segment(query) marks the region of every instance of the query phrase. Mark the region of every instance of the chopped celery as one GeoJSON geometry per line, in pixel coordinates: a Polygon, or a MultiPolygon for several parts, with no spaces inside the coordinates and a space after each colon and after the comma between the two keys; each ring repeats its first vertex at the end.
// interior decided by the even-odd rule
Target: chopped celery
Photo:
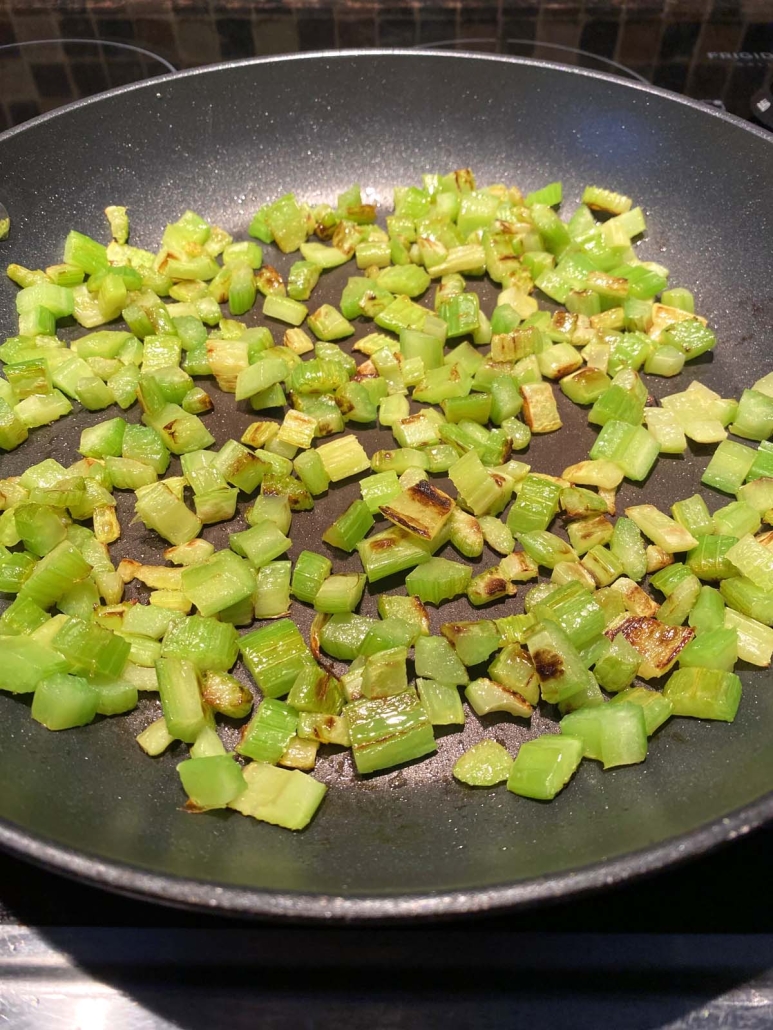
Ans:
{"type": "Polygon", "coordinates": [[[580,764],[583,754],[583,743],[578,739],[562,735],[544,735],[521,744],[507,781],[507,789],[515,794],[539,800],[551,800],[565,787],[580,764]]]}

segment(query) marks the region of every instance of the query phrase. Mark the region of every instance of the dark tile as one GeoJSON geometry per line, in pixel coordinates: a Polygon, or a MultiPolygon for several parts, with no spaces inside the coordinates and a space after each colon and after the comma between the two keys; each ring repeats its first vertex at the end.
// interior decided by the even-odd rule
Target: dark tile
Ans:
{"type": "Polygon", "coordinates": [[[209,11],[209,6],[206,0],[172,0],[172,7],[174,11],[183,13],[187,15],[192,14],[196,14],[200,15],[205,14],[209,11]]]}
{"type": "Polygon", "coordinates": [[[729,73],[729,66],[717,62],[713,63],[696,65],[692,70],[687,87],[688,95],[700,99],[716,99],[723,96],[729,73]]]}
{"type": "Polygon", "coordinates": [[[485,3],[478,7],[462,6],[459,21],[459,31],[462,36],[469,35],[491,37],[498,37],[498,10],[496,5],[485,3]]]}
{"type": "Polygon", "coordinates": [[[632,19],[628,17],[623,25],[621,37],[618,49],[618,60],[627,65],[653,61],[656,57],[660,47],[661,25],[660,20],[654,20],[632,19]]]}
{"type": "Polygon", "coordinates": [[[70,72],[81,97],[89,96],[107,89],[109,84],[103,66],[99,60],[81,60],[70,62],[70,72]]]}
{"type": "Polygon", "coordinates": [[[11,122],[14,126],[20,124],[36,116],[40,113],[39,105],[34,101],[16,101],[9,104],[9,111],[11,122]]]}
{"type": "Polygon", "coordinates": [[[219,17],[216,21],[217,30],[220,41],[221,52],[224,59],[233,59],[251,57],[254,53],[253,40],[250,21],[243,18],[223,18],[219,17]]]}
{"type": "Polygon", "coordinates": [[[105,17],[100,17],[96,19],[96,28],[99,38],[132,41],[135,37],[135,32],[134,23],[130,20],[105,17]]]}
{"type": "Polygon", "coordinates": [[[6,111],[5,106],[0,104],[0,132],[4,131],[11,127],[11,123],[10,118],[6,111]]]}
{"type": "Polygon", "coordinates": [[[619,29],[618,21],[594,19],[585,23],[580,39],[580,47],[592,53],[611,58],[614,57],[619,29]]]}
{"type": "Polygon", "coordinates": [[[505,14],[502,23],[502,36],[504,41],[515,39],[529,40],[530,41],[535,39],[537,26],[537,20],[533,17],[525,17],[505,14]]]}
{"type": "Polygon", "coordinates": [[[457,34],[456,25],[456,16],[454,11],[432,10],[424,10],[420,8],[419,15],[418,40],[420,44],[427,45],[455,39],[457,34]]]}
{"type": "Polygon", "coordinates": [[[732,52],[740,49],[740,42],[743,28],[739,22],[724,22],[722,23],[708,23],[704,25],[699,46],[702,55],[725,52],[732,52]]]}
{"type": "Polygon", "coordinates": [[[0,18],[0,45],[6,45],[16,42],[16,37],[11,21],[5,18],[0,18]]]}
{"type": "Polygon", "coordinates": [[[141,60],[133,58],[119,58],[111,56],[107,64],[107,74],[109,86],[116,87],[141,80],[146,77],[141,60]]]}
{"type": "Polygon", "coordinates": [[[409,48],[415,45],[417,36],[417,29],[416,20],[412,17],[397,18],[393,17],[386,18],[378,17],[378,41],[380,46],[387,47],[400,47],[409,48]]]}
{"type": "Polygon", "coordinates": [[[699,36],[701,27],[699,23],[683,22],[665,24],[661,40],[660,61],[671,61],[677,59],[689,59],[692,54],[699,36]]]}
{"type": "Polygon", "coordinates": [[[296,12],[299,50],[304,51],[335,48],[335,26],[331,10],[315,10],[298,8],[296,12]]]}
{"type": "Polygon", "coordinates": [[[741,3],[737,0],[715,0],[708,15],[708,20],[714,23],[720,22],[737,21],[741,21],[741,3]]]}
{"type": "Polygon", "coordinates": [[[686,82],[688,70],[688,65],[685,63],[673,63],[669,64],[656,66],[652,80],[654,85],[677,92],[682,92],[686,82]]]}
{"type": "Polygon", "coordinates": [[[773,6],[771,9],[771,21],[764,23],[750,24],[745,32],[742,43],[741,50],[749,52],[762,52],[773,53],[773,6]]]}
{"type": "Polygon", "coordinates": [[[346,14],[342,11],[336,15],[338,45],[343,48],[373,47],[377,40],[377,29],[375,16],[361,16],[346,14]]]}
{"type": "MultiPolygon", "coordinates": [[[[59,20],[60,37],[64,39],[95,38],[96,34],[92,19],[87,16],[61,14],[59,20]]],[[[81,45],[64,43],[63,46],[66,54],[75,56],[79,56],[82,51],[81,45]]]]}
{"type": "Polygon", "coordinates": [[[175,47],[175,36],[172,22],[164,18],[137,18],[134,24],[136,42],[149,47],[162,47],[170,50],[175,47]]]}
{"type": "Polygon", "coordinates": [[[298,36],[295,16],[292,11],[278,11],[264,16],[257,17],[253,22],[252,27],[255,53],[262,55],[294,53],[298,51],[298,36]]]}
{"type": "Polygon", "coordinates": [[[49,64],[35,64],[31,66],[31,71],[39,93],[40,97],[66,97],[70,95],[71,89],[65,66],[60,63],[51,63],[49,64]]]}

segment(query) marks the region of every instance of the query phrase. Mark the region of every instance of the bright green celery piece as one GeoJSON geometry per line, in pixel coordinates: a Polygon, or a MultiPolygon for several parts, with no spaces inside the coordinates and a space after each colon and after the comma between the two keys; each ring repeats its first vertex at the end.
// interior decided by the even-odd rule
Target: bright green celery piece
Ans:
{"type": "Polygon", "coordinates": [[[338,715],[342,710],[344,699],[339,680],[312,664],[303,668],[298,675],[288,695],[287,703],[299,712],[308,712],[332,715],[338,715]]]}
{"type": "Polygon", "coordinates": [[[245,790],[246,782],[241,768],[230,755],[210,755],[212,756],[190,758],[178,764],[177,769],[183,788],[188,796],[190,802],[196,809],[201,811],[225,807],[245,790]]]}
{"type": "Polygon", "coordinates": [[[712,520],[715,534],[733,537],[739,539],[748,534],[757,532],[761,524],[760,515],[752,506],[742,501],[735,501],[715,511],[712,520]]]}
{"type": "Polygon", "coordinates": [[[394,527],[380,533],[373,535],[357,544],[357,549],[369,582],[372,583],[391,575],[414,567],[430,560],[431,552],[427,544],[398,527],[394,527]]]}
{"type": "Polygon", "coordinates": [[[675,502],[671,508],[673,518],[696,538],[712,532],[712,519],[704,500],[698,493],[688,498],[675,502]]]}
{"type": "Polygon", "coordinates": [[[285,553],[291,547],[291,541],[270,519],[265,519],[259,523],[246,530],[231,534],[229,538],[229,545],[235,553],[245,558],[256,568],[266,565],[285,553]]]}
{"type": "Polygon", "coordinates": [[[542,697],[549,703],[557,703],[570,697],[585,686],[587,679],[587,671],[577,650],[572,644],[568,636],[556,622],[537,622],[528,635],[526,642],[540,682],[542,697]]]}
{"type": "Polygon", "coordinates": [[[641,655],[626,639],[621,632],[614,638],[609,649],[594,666],[594,675],[600,686],[607,691],[616,693],[630,687],[637,674],[641,659],[641,655]]]}
{"type": "Polygon", "coordinates": [[[400,351],[406,360],[417,357],[421,358],[423,365],[425,369],[439,368],[443,363],[443,341],[439,338],[420,331],[408,328],[401,331],[400,336],[400,351]]]}
{"type": "Polygon", "coordinates": [[[197,537],[202,527],[202,523],[172,491],[161,481],[138,490],[135,508],[137,515],[147,528],[155,530],[162,537],[175,545],[185,544],[197,537]]]}
{"type": "Polygon", "coordinates": [[[251,711],[253,703],[252,693],[233,676],[227,673],[210,670],[204,674],[202,686],[202,697],[206,704],[214,711],[232,718],[244,718],[251,711]]]}
{"type": "Polygon", "coordinates": [[[159,434],[150,427],[138,425],[127,425],[122,436],[122,444],[121,457],[149,464],[160,475],[164,474],[168,467],[170,459],[169,452],[159,434]]]}
{"type": "Polygon", "coordinates": [[[253,763],[244,770],[243,775],[247,783],[246,789],[228,805],[245,815],[292,830],[302,830],[311,821],[327,790],[325,785],[299,770],[288,770],[261,763],[253,763]]]}
{"type": "Polygon", "coordinates": [[[739,576],[721,581],[719,590],[727,606],[768,626],[773,626],[773,599],[769,592],[760,589],[751,580],[739,576]]]}
{"type": "Polygon", "coordinates": [[[433,726],[438,725],[463,725],[465,721],[464,712],[458,688],[452,684],[448,684],[429,679],[417,678],[417,685],[418,694],[433,726]]]}
{"type": "Polygon", "coordinates": [[[773,592],[773,551],[761,544],[756,538],[747,534],[731,546],[724,555],[737,569],[744,576],[760,588],[767,591],[773,592]]]}
{"type": "Polygon", "coordinates": [[[428,612],[420,600],[415,597],[396,595],[382,594],[378,599],[378,609],[380,617],[384,620],[397,618],[411,626],[415,631],[415,636],[422,635],[429,635],[430,623],[428,612]]]}
{"type": "Polygon", "coordinates": [[[18,505],[14,510],[17,532],[26,550],[39,557],[48,553],[66,537],[66,529],[58,510],[44,505],[28,503],[18,505]]]}
{"type": "Polygon", "coordinates": [[[672,714],[672,703],[658,691],[651,690],[644,687],[631,687],[618,693],[611,699],[610,704],[616,704],[620,705],[631,704],[639,706],[643,710],[647,736],[651,736],[672,714]]]}
{"type": "Polygon", "coordinates": [[[448,559],[433,556],[429,561],[415,568],[406,578],[406,587],[409,594],[417,597],[424,603],[428,602],[437,605],[458,595],[465,592],[470,581],[471,573],[470,567],[448,559]]]}
{"type": "Polygon", "coordinates": [[[7,451],[13,450],[26,440],[28,436],[28,430],[26,426],[6,400],[0,397],[0,448],[7,451]]]}
{"type": "Polygon", "coordinates": [[[171,621],[163,637],[162,656],[188,659],[200,673],[211,671],[226,672],[232,667],[238,657],[239,645],[239,637],[234,627],[210,617],[192,615],[186,618],[171,621]]]}
{"type": "Polygon", "coordinates": [[[558,510],[561,486],[557,483],[534,474],[528,473],[521,483],[518,495],[508,514],[507,525],[511,532],[516,535],[538,530],[546,530],[558,510]]]}
{"type": "Polygon", "coordinates": [[[424,377],[414,387],[412,396],[417,401],[430,404],[439,404],[444,400],[454,397],[464,397],[469,393],[472,386],[472,377],[458,363],[453,364],[445,364],[441,367],[426,370],[424,377]]]}
{"type": "Polygon", "coordinates": [[[684,528],[668,516],[660,512],[655,506],[646,504],[633,506],[625,509],[625,513],[654,544],[668,553],[675,553],[689,550],[697,546],[698,542],[695,537],[684,528]]]}
{"type": "Polygon", "coordinates": [[[330,614],[339,614],[354,611],[361,599],[366,582],[365,574],[348,573],[346,574],[336,574],[326,577],[320,586],[314,599],[314,607],[319,612],[330,614]]]}
{"type": "Polygon", "coordinates": [[[464,621],[442,624],[440,628],[443,635],[453,646],[459,659],[468,667],[476,665],[487,660],[491,654],[501,646],[501,637],[495,621],[487,619],[464,621]]]}
{"type": "Polygon", "coordinates": [[[348,435],[339,439],[317,446],[317,452],[331,481],[336,482],[364,471],[370,468],[370,460],[356,436],[348,435]]]}
{"type": "Polygon", "coordinates": [[[596,546],[609,543],[613,535],[614,527],[605,515],[597,514],[570,522],[567,528],[570,543],[577,555],[582,555],[596,546]]]}
{"type": "Polygon", "coordinates": [[[303,452],[294,459],[293,464],[294,469],[304,485],[312,495],[317,496],[323,493],[328,489],[330,478],[325,469],[322,460],[316,450],[311,449],[303,452]]]}
{"type": "Polygon", "coordinates": [[[393,647],[368,656],[362,674],[361,690],[364,697],[372,699],[388,697],[402,693],[408,689],[406,665],[407,651],[406,647],[393,647]]]}
{"type": "Polygon", "coordinates": [[[753,466],[756,456],[754,449],[725,439],[718,445],[701,478],[703,484],[725,493],[735,495],[753,466]]]}
{"type": "Polygon", "coordinates": [[[132,683],[120,678],[99,677],[91,680],[90,684],[98,694],[97,709],[97,714],[108,716],[118,715],[133,710],[138,705],[138,688],[132,683]]]}
{"type": "Polygon", "coordinates": [[[396,471],[391,470],[366,477],[360,481],[359,485],[363,500],[372,516],[378,512],[381,505],[386,504],[402,492],[396,471]]]}
{"type": "Polygon", "coordinates": [[[658,610],[657,619],[661,622],[674,626],[684,623],[700,594],[701,584],[697,577],[691,574],[678,583],[658,610]]]}
{"type": "Polygon", "coordinates": [[[589,422],[603,427],[608,421],[615,420],[635,426],[641,425],[645,406],[645,401],[636,396],[619,384],[613,383],[595,402],[588,415],[589,422]]]}
{"type": "Polygon", "coordinates": [[[192,744],[206,724],[206,717],[202,701],[198,678],[195,666],[189,660],[173,657],[161,658],[156,661],[155,666],[161,703],[168,731],[173,737],[192,744]]]}
{"type": "Polygon", "coordinates": [[[773,509],[773,478],[757,478],[740,487],[737,495],[738,499],[756,510],[762,516],[773,509]]]}
{"type": "Polygon", "coordinates": [[[147,604],[137,603],[129,606],[123,614],[121,621],[121,629],[126,633],[144,636],[154,639],[160,639],[165,635],[172,625],[180,623],[184,617],[181,613],[168,610],[147,604]]]}
{"type": "Polygon", "coordinates": [[[181,573],[182,591],[196,607],[202,616],[214,615],[252,595],[255,590],[255,579],[250,565],[231,551],[220,551],[204,562],[183,568],[181,573]]]}
{"type": "Polygon", "coordinates": [[[323,534],[322,538],[325,543],[345,551],[352,552],[360,541],[364,538],[374,525],[374,519],[366,502],[362,500],[355,500],[338,519],[333,522],[323,534]]]}
{"type": "Polygon", "coordinates": [[[369,463],[374,472],[381,474],[392,471],[399,475],[413,468],[427,469],[429,462],[428,456],[425,451],[415,448],[404,447],[391,450],[375,451],[369,463]]]}
{"type": "Polygon", "coordinates": [[[284,753],[291,738],[295,735],[298,719],[298,712],[293,706],[274,698],[267,697],[261,703],[244,731],[236,748],[237,752],[256,761],[272,764],[276,764],[284,753]]]}
{"type": "Polygon", "coordinates": [[[604,613],[590,592],[577,582],[571,582],[559,587],[540,603],[534,606],[531,610],[538,620],[555,622],[562,628],[575,648],[582,650],[605,629],[604,613]]]}
{"type": "Polygon", "coordinates": [[[733,722],[739,706],[742,692],[741,681],[735,673],[719,670],[700,668],[682,668],[670,676],[662,695],[672,704],[673,714],[698,718],[711,719],[733,722]]]}
{"type": "MultiPolygon", "coordinates": [[[[109,455],[117,457],[122,455],[124,433],[128,426],[123,418],[113,418],[84,429],[81,434],[78,450],[81,455],[92,458],[103,458],[109,455]]],[[[135,426],[130,427],[135,431],[145,427],[135,426]]],[[[137,457],[132,454],[126,456],[137,457]]]]}
{"type": "Polygon", "coordinates": [[[319,632],[319,640],[321,648],[330,656],[339,660],[350,661],[358,657],[362,646],[376,620],[355,614],[344,613],[334,615],[324,622],[319,632]]]}
{"type": "Polygon", "coordinates": [[[527,652],[517,642],[507,645],[497,656],[488,668],[489,677],[497,683],[519,694],[532,705],[536,705],[539,701],[539,695],[540,691],[539,682],[534,666],[527,652]]]}
{"type": "Polygon", "coordinates": [[[695,667],[721,670],[731,673],[738,658],[738,632],[733,628],[718,628],[700,634],[692,639],[680,653],[678,661],[681,667],[695,667]]]}
{"type": "Polygon", "coordinates": [[[296,561],[292,577],[291,590],[294,596],[299,600],[312,604],[322,584],[332,571],[332,563],[328,558],[313,551],[303,550],[296,561]]]}
{"type": "Polygon", "coordinates": [[[716,338],[712,330],[695,319],[687,319],[683,321],[670,323],[661,333],[661,343],[674,345],[683,351],[688,361],[710,350],[715,346],[716,338]]]}
{"type": "Polygon", "coordinates": [[[19,597],[31,600],[44,609],[48,608],[67,592],[73,584],[88,576],[92,567],[68,540],[63,540],[38,562],[24,581],[19,591],[19,597]]]}
{"type": "Polygon", "coordinates": [[[151,465],[128,458],[108,456],[105,460],[107,470],[113,488],[123,490],[138,490],[143,487],[154,484],[157,480],[157,473],[151,465]]]}
{"type": "Polygon", "coordinates": [[[324,304],[308,316],[308,325],[319,340],[330,341],[342,339],[353,334],[355,330],[353,325],[337,310],[332,305],[324,304]]]}
{"type": "MultiPolygon", "coordinates": [[[[698,545],[689,552],[686,561],[687,566],[699,579],[715,580],[732,577],[739,571],[728,557],[728,552],[739,542],[735,536],[717,535],[703,535],[697,537],[698,545]]],[[[666,572],[670,566],[661,571],[666,572]]]]}
{"type": "Polygon", "coordinates": [[[641,426],[634,426],[613,419],[605,423],[590,452],[590,459],[606,459],[619,464],[628,478],[637,481],[645,479],[651,470],[659,454],[659,446],[652,436],[641,426]]]}
{"type": "Polygon", "coordinates": [[[129,656],[130,644],[124,639],[94,623],[87,623],[78,618],[68,617],[61,623],[51,642],[53,647],[65,656],[73,670],[88,675],[119,676],[129,656]]]}
{"type": "Polygon", "coordinates": [[[689,625],[694,628],[698,635],[721,628],[725,625],[725,603],[720,593],[713,587],[703,586],[696,602],[688,617],[689,625]]]}
{"type": "Polygon", "coordinates": [[[165,405],[159,412],[143,416],[144,420],[155,428],[172,454],[178,455],[208,447],[215,442],[213,437],[198,416],[187,413],[182,407],[171,403],[165,405]]]}
{"type": "Polygon", "coordinates": [[[516,717],[530,718],[534,708],[516,691],[483,676],[472,681],[465,689],[465,696],[468,702],[478,716],[496,712],[506,712],[516,717]]]}
{"type": "Polygon", "coordinates": [[[551,800],[565,787],[580,764],[583,754],[583,744],[578,739],[561,735],[545,735],[521,744],[507,781],[508,790],[519,795],[540,800],[551,800]]]}
{"type": "Polygon", "coordinates": [[[724,612],[724,624],[729,628],[735,629],[738,635],[738,653],[739,659],[761,667],[766,667],[770,665],[773,654],[773,629],[747,616],[728,608],[724,612]]]}
{"type": "Polygon", "coordinates": [[[251,632],[240,638],[240,648],[245,665],[265,697],[280,697],[288,693],[302,668],[313,663],[311,654],[295,624],[288,619],[281,619],[274,623],[251,632]]]}
{"type": "Polygon", "coordinates": [[[99,696],[97,691],[84,677],[55,673],[37,683],[31,709],[32,718],[50,730],[63,730],[91,723],[96,715],[99,696]]]}
{"type": "Polygon", "coordinates": [[[390,697],[365,699],[345,705],[344,713],[349,725],[354,760],[359,774],[365,774],[382,770],[422,757],[436,750],[436,745],[430,720],[417,694],[411,689],[390,697]]]}
{"type": "Polygon", "coordinates": [[[351,743],[348,724],[344,716],[307,712],[299,712],[297,733],[298,737],[304,740],[309,740],[346,747],[350,747],[351,743]]]}
{"type": "Polygon", "coordinates": [[[0,688],[14,693],[28,693],[34,691],[40,681],[69,670],[69,663],[62,654],[43,643],[25,636],[4,637],[0,641],[0,654],[2,658],[0,665],[0,688]]]}
{"type": "Polygon", "coordinates": [[[29,634],[42,625],[49,621],[49,616],[39,606],[29,599],[17,597],[4,611],[0,617],[0,635],[29,634]]]}
{"type": "Polygon", "coordinates": [[[635,582],[639,582],[644,576],[647,570],[646,549],[639,529],[629,518],[621,517],[616,520],[609,548],[611,552],[621,563],[626,575],[635,582]]]}
{"type": "Polygon", "coordinates": [[[454,778],[471,786],[490,787],[507,780],[513,765],[513,759],[502,745],[492,740],[486,739],[474,745],[462,754],[453,767],[454,778]]]}
{"type": "Polygon", "coordinates": [[[421,636],[416,640],[414,654],[415,670],[418,677],[435,679],[441,682],[456,686],[461,686],[469,683],[469,677],[466,668],[449,642],[442,637],[421,636]]]}
{"type": "MultiPolygon", "coordinates": [[[[534,530],[529,532],[516,533],[516,537],[526,553],[538,564],[553,569],[561,562],[570,561],[577,561],[578,556],[568,543],[554,534],[543,530],[534,530]]],[[[593,548],[589,553],[592,554],[597,548],[593,548]]]]}
{"type": "Polygon", "coordinates": [[[593,404],[611,388],[611,381],[608,375],[600,369],[594,368],[589,366],[578,370],[562,378],[559,385],[563,393],[574,403],[584,405],[593,404]]]}
{"type": "Polygon", "coordinates": [[[773,443],[762,440],[756,452],[754,461],[746,476],[747,483],[756,479],[763,478],[773,478],[773,443]]]}
{"type": "Polygon", "coordinates": [[[583,756],[601,761],[604,769],[643,762],[647,754],[647,727],[642,706],[621,703],[616,705],[604,704],[580,709],[563,717],[560,724],[561,734],[578,739],[583,744],[583,756]]]}

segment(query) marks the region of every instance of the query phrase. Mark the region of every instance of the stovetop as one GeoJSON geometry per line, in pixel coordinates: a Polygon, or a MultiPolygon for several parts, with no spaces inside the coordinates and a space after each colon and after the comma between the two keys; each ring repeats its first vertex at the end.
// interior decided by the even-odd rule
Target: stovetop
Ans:
{"type": "Polygon", "coordinates": [[[0,130],[80,97],[167,71],[256,56],[333,48],[402,47],[440,47],[535,57],[607,71],[648,82],[722,107],[735,114],[773,127],[773,2],[767,0],[547,0],[537,4],[514,0],[293,0],[90,0],[0,0],[0,130]]]}
{"type": "MultiPolygon", "coordinates": [[[[0,855],[0,1018],[15,1030],[59,1025],[83,1030],[231,1026],[341,1028],[506,1028],[517,1025],[640,1030],[773,1026],[773,901],[766,882],[773,857],[773,830],[763,830],[683,867],[597,895],[533,910],[430,925],[384,928],[302,928],[230,921],[116,897],[0,855]]],[[[172,70],[255,56],[332,48],[433,47],[529,56],[606,71],[681,92],[773,129],[773,0],[617,0],[529,4],[508,0],[385,0],[297,0],[285,3],[214,0],[0,0],[0,131],[80,97],[172,70]]]]}

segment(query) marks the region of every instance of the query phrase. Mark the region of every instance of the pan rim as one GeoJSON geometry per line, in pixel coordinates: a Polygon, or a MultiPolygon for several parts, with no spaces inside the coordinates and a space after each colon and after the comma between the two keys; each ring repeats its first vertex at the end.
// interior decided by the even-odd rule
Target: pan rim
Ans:
{"type": "Polygon", "coordinates": [[[615,887],[711,852],[733,840],[746,836],[773,818],[773,790],[742,809],[649,848],[643,848],[603,862],[507,884],[468,889],[411,892],[398,894],[337,894],[231,886],[146,870],[118,859],[103,858],[22,829],[0,817],[0,847],[12,855],[85,884],[111,890],[122,895],[188,910],[193,909],[220,916],[339,925],[438,919],[488,914],[560,901],[607,887],[615,887]]]}
{"type": "Polygon", "coordinates": [[[464,51],[417,50],[405,48],[351,48],[264,56],[223,62],[186,69],[122,85],[72,102],[44,113],[0,133],[0,144],[51,119],[64,116],[68,113],[118,95],[151,88],[177,79],[217,73],[234,68],[243,68],[257,65],[303,61],[362,58],[381,56],[491,62],[521,65],[554,70],[574,76],[587,77],[613,83],[636,91],[661,97],[725,121],[768,142],[773,142],[773,135],[767,130],[728,112],[716,108],[706,103],[651,84],[644,83],[606,72],[580,68],[542,59],[464,51]]]}
{"type": "MultiPolygon", "coordinates": [[[[141,899],[223,915],[313,922],[346,923],[437,918],[478,914],[565,898],[626,881],[680,863],[748,833],[773,817],[773,790],[740,809],[656,845],[570,871],[551,873],[513,883],[466,889],[371,895],[359,894],[343,895],[231,886],[155,872],[111,858],[104,858],[51,840],[0,817],[0,847],[18,857],[82,882],[141,899]]],[[[152,89],[173,79],[219,73],[234,68],[286,62],[381,57],[499,62],[542,68],[604,81],[681,104],[728,123],[772,144],[773,136],[761,127],[698,101],[652,85],[636,82],[605,72],[569,67],[548,60],[464,52],[380,48],[320,51],[252,58],[203,66],[132,83],[68,104],[0,133],[0,146],[20,134],[74,111],[126,93],[152,89]]]]}

